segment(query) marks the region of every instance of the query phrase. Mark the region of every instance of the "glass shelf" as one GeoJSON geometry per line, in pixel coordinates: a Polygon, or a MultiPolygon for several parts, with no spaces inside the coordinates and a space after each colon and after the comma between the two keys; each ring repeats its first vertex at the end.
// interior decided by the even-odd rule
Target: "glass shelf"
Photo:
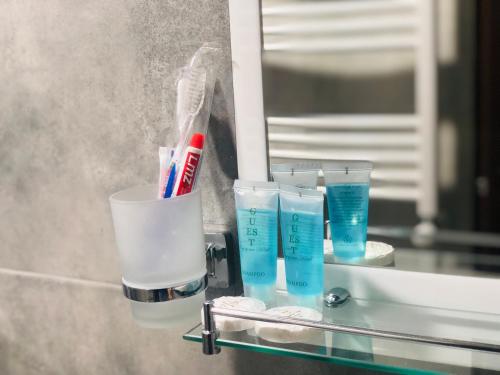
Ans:
{"type": "MultiPolygon", "coordinates": [[[[422,373],[443,373],[468,374],[477,369],[483,374],[500,372],[500,353],[450,347],[434,344],[412,342],[404,340],[389,339],[367,335],[333,332],[322,329],[314,329],[315,334],[305,341],[288,344],[274,343],[257,337],[254,330],[239,332],[221,332],[216,344],[222,347],[243,349],[277,355],[324,361],[339,365],[395,373],[415,374],[422,373]]],[[[447,340],[457,340],[463,342],[474,342],[483,344],[500,345],[500,315],[471,312],[356,299],[352,299],[340,307],[323,309],[323,323],[339,325],[347,327],[422,336],[435,338],[443,343],[447,340]]],[[[184,335],[184,339],[202,343],[201,328],[199,324],[184,335]]],[[[286,305],[286,292],[278,297],[278,305],[286,305]]],[[[217,320],[217,311],[222,309],[215,309],[215,315],[217,320]]]]}

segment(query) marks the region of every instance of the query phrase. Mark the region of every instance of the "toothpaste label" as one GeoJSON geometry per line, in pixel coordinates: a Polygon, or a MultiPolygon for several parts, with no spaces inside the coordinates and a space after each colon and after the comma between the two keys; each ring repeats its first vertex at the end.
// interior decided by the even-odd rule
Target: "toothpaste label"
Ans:
{"type": "Polygon", "coordinates": [[[183,165],[182,170],[179,176],[178,185],[175,189],[175,195],[178,196],[191,192],[193,188],[196,175],[196,171],[201,158],[201,150],[191,147],[187,147],[185,161],[183,165]]]}

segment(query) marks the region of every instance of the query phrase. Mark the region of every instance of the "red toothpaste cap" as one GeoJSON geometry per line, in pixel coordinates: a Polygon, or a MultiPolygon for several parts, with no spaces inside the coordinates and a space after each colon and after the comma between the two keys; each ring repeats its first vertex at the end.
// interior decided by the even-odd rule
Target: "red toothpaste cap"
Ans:
{"type": "Polygon", "coordinates": [[[201,133],[194,133],[192,137],[189,146],[199,149],[203,149],[204,142],[205,136],[201,133]]]}

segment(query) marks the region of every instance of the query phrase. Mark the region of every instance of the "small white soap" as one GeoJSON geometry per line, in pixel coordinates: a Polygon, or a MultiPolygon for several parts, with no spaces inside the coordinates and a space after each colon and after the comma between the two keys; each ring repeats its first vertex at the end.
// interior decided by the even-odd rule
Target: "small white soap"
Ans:
{"type": "MultiPolygon", "coordinates": [[[[220,297],[213,300],[214,307],[224,308],[249,312],[263,312],[266,308],[265,303],[257,299],[246,297],[241,297],[223,296],[225,297],[220,297]]],[[[239,331],[243,331],[254,327],[255,322],[251,320],[246,320],[242,319],[216,315],[215,320],[216,328],[221,331],[232,332],[239,331]]],[[[204,325],[203,309],[201,312],[201,321],[204,325]]]]}
{"type": "Polygon", "coordinates": [[[373,241],[366,241],[366,248],[365,257],[362,259],[356,258],[352,260],[337,258],[334,251],[331,240],[324,240],[324,257],[325,263],[339,263],[343,264],[348,263],[354,263],[359,265],[382,266],[394,266],[394,247],[386,243],[373,241]]]}
{"type": "MultiPolygon", "coordinates": [[[[302,326],[276,323],[260,322],[255,322],[255,328],[256,334],[260,337],[271,342],[284,343],[289,343],[307,341],[314,337],[318,331],[317,329],[302,326]]],[[[292,318],[316,321],[322,321],[322,313],[310,308],[295,306],[284,306],[267,310],[264,314],[282,318],[292,318]]]]}

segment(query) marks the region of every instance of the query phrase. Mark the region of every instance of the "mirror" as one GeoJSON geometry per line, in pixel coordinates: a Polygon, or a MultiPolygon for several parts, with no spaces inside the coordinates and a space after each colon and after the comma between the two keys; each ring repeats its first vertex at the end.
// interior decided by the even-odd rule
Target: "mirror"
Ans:
{"type": "MultiPolygon", "coordinates": [[[[500,161],[497,155],[500,130],[494,123],[500,116],[500,109],[493,109],[495,89],[498,100],[500,81],[488,68],[498,59],[492,38],[500,21],[487,12],[487,2],[448,0],[282,0],[261,0],[263,46],[262,61],[265,115],[267,120],[269,163],[316,161],[323,162],[336,159],[367,159],[374,163],[370,193],[368,240],[382,241],[395,246],[395,262],[390,264],[398,269],[480,276],[497,276],[500,271],[500,194],[499,187],[500,161]]],[[[319,186],[324,188],[324,180],[320,177],[319,186]]]]}

